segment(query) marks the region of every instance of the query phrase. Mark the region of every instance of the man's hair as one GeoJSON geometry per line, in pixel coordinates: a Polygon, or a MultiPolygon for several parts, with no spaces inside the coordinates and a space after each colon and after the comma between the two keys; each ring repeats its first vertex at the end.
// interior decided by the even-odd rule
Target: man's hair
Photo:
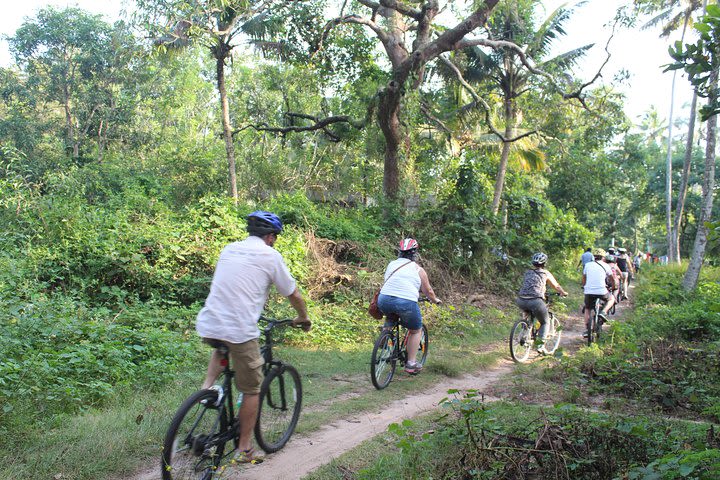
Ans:
{"type": "Polygon", "coordinates": [[[592,249],[593,248],[589,247],[584,251],[589,252],[593,251],[592,250],[592,249]]]}

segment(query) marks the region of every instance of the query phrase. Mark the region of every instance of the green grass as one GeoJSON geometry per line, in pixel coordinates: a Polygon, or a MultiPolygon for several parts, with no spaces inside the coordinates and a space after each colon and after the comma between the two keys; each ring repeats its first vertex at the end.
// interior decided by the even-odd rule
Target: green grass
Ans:
{"type": "Polygon", "coordinates": [[[544,460],[542,464],[527,462],[526,478],[559,478],[596,479],[625,478],[630,471],[634,474],[631,478],[679,478],[672,476],[654,476],[649,473],[664,472],[663,465],[677,463],[687,465],[688,478],[711,479],[712,472],[719,473],[720,452],[706,443],[707,424],[611,414],[599,414],[567,406],[543,407],[511,402],[478,403],[476,399],[458,398],[444,405],[450,408],[392,426],[384,433],[366,441],[308,475],[303,480],[384,479],[470,478],[489,479],[514,478],[512,470],[505,469],[511,457],[518,464],[533,458],[531,451],[544,460]],[[543,434],[556,439],[551,449],[560,449],[562,457],[554,457],[547,445],[536,441],[543,434]],[[559,470],[541,471],[553,465],[554,459],[559,470]],[[664,462],[651,463],[654,458],[664,458],[664,462]],[[560,476],[563,470],[569,477],[560,476]]]}
{"type": "MultiPolygon", "coordinates": [[[[192,370],[178,372],[173,383],[157,390],[139,391],[124,390],[103,408],[91,408],[76,416],[59,417],[52,426],[26,433],[23,437],[4,442],[4,454],[0,460],[0,478],[52,478],[60,473],[62,480],[77,480],[107,478],[125,478],[134,472],[158,465],[163,437],[173,414],[184,398],[197,388],[202,380],[206,366],[206,349],[195,362],[192,370]]],[[[431,335],[427,367],[421,376],[409,377],[399,372],[389,387],[378,392],[370,382],[369,365],[372,343],[368,341],[343,344],[332,348],[280,346],[276,349],[276,356],[296,366],[302,375],[303,387],[303,413],[297,428],[298,434],[311,432],[330,422],[348,415],[372,409],[426,388],[447,378],[489,367],[507,353],[486,347],[496,345],[503,349],[511,318],[499,311],[485,312],[475,309],[453,310],[448,308],[431,311],[426,318],[431,335]]]]}

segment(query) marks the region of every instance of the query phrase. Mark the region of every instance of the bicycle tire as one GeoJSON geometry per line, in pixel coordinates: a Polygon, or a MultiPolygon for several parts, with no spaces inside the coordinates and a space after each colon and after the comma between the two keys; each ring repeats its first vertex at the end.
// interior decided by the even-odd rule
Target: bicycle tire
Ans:
{"type": "Polygon", "coordinates": [[[600,339],[602,330],[602,318],[600,317],[601,313],[600,309],[599,308],[595,316],[594,329],[594,341],[599,343],[600,339]]]}
{"type": "Polygon", "coordinates": [[[588,325],[586,327],[586,333],[587,345],[590,346],[593,341],[594,330],[595,330],[594,324],[596,320],[596,308],[594,307],[590,313],[588,325]]]}
{"type": "Polygon", "coordinates": [[[166,434],[163,446],[161,464],[163,480],[195,480],[199,479],[208,480],[212,478],[222,461],[226,441],[214,442],[231,428],[225,405],[213,406],[217,399],[217,392],[213,390],[199,390],[186,399],[175,414],[166,434]]]}
{"type": "Polygon", "coordinates": [[[556,316],[550,311],[548,321],[551,322],[552,334],[546,337],[545,348],[548,353],[553,354],[557,349],[559,347],[562,334],[561,326],[556,316]]]}
{"type": "Polygon", "coordinates": [[[298,422],[302,403],[302,386],[299,373],[293,366],[286,364],[271,368],[264,380],[260,391],[258,417],[254,430],[256,440],[259,446],[267,453],[273,453],[284,447],[293,433],[298,422]],[[287,385],[289,380],[292,385],[287,385]]]}
{"type": "Polygon", "coordinates": [[[392,331],[382,331],[374,344],[371,359],[371,380],[376,389],[381,390],[385,388],[389,384],[393,377],[396,368],[397,358],[395,352],[396,340],[392,331]]]}
{"type": "Polygon", "coordinates": [[[517,363],[524,363],[529,357],[531,349],[533,344],[531,319],[529,320],[522,319],[517,321],[516,321],[511,330],[509,341],[510,352],[513,360],[517,363]]]}
{"type": "Polygon", "coordinates": [[[429,345],[429,336],[427,328],[425,324],[422,325],[421,337],[419,347],[416,358],[416,362],[421,365],[424,366],[427,358],[429,345]]]}

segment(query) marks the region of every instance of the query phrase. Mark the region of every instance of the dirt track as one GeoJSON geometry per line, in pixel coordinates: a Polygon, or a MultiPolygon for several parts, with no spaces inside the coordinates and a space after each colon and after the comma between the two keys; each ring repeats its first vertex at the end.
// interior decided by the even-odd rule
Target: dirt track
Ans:
{"type": "MultiPolygon", "coordinates": [[[[299,479],[368,439],[385,432],[390,424],[414,417],[437,408],[439,401],[446,396],[449,389],[467,390],[472,389],[484,391],[503,376],[511,373],[514,365],[509,356],[502,360],[491,368],[458,378],[448,380],[421,394],[415,394],[396,401],[380,410],[360,413],[335,422],[307,435],[293,437],[284,449],[272,455],[268,455],[262,464],[232,467],[225,471],[221,478],[227,479],[290,480],[299,479]]],[[[574,313],[564,320],[562,344],[566,354],[571,354],[583,344],[582,334],[584,323],[580,314],[574,313]]],[[[159,468],[136,475],[133,480],[154,480],[159,478],[159,468]]],[[[620,317],[627,303],[619,305],[616,317],[620,317]]],[[[487,396],[486,400],[497,400],[487,396]]]]}

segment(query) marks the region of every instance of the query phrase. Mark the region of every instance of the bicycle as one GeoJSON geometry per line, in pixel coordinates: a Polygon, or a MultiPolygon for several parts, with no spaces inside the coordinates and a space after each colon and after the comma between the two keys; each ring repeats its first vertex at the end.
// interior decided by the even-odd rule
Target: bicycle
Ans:
{"type": "Polygon", "coordinates": [[[602,313],[602,309],[605,303],[601,298],[596,298],[592,309],[590,313],[590,323],[586,328],[587,343],[589,347],[594,342],[598,342],[600,339],[602,331],[602,325],[607,319],[602,313]]]}
{"type": "MultiPolygon", "coordinates": [[[[208,343],[219,351],[222,357],[221,364],[224,368],[221,384],[195,392],[183,402],[173,418],[164,441],[161,464],[163,480],[201,479],[210,480],[228,458],[239,446],[239,426],[235,411],[232,387],[235,372],[230,368],[227,345],[221,341],[215,340],[208,343]],[[225,454],[227,442],[232,442],[232,449],[225,454]]],[[[297,326],[292,319],[279,320],[260,317],[269,324],[262,330],[265,340],[260,350],[265,364],[262,368],[265,377],[260,389],[258,418],[254,428],[255,439],[260,447],[267,453],[275,452],[283,448],[293,433],[298,421],[302,402],[302,386],[299,373],[293,366],[273,358],[272,348],[273,344],[272,333],[274,328],[290,325],[297,326]]]]}
{"type": "MultiPolygon", "coordinates": [[[[540,324],[531,312],[523,312],[522,318],[515,322],[511,330],[509,341],[510,351],[512,359],[517,363],[523,363],[528,360],[532,348],[539,340],[538,336],[540,324]]],[[[552,311],[548,311],[548,332],[546,333],[545,350],[548,354],[553,354],[559,346],[562,334],[562,327],[556,315],[552,311]]],[[[550,306],[550,294],[547,294],[545,298],[546,305],[550,306]]]]}
{"type": "MultiPolygon", "coordinates": [[[[397,315],[387,315],[386,319],[394,324],[389,327],[380,327],[380,334],[374,344],[371,359],[371,380],[376,389],[381,390],[388,386],[394,375],[397,363],[404,367],[408,359],[407,348],[407,342],[409,331],[403,327],[404,332],[400,331],[401,326],[397,315]]],[[[429,343],[429,337],[426,325],[422,323],[421,337],[416,360],[423,367],[427,358],[429,343]]],[[[424,298],[419,301],[428,301],[424,298]]]]}

